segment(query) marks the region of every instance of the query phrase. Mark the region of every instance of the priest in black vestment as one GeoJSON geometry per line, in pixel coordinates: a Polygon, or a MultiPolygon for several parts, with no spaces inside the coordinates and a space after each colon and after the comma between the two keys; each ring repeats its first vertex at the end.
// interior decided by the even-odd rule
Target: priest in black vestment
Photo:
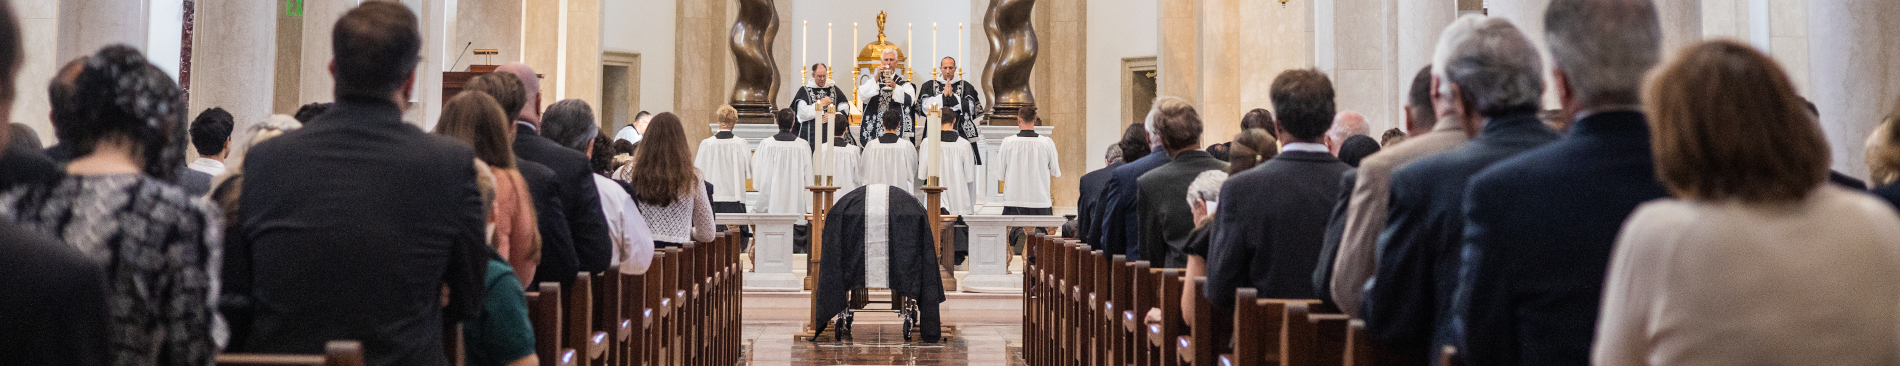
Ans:
{"type": "Polygon", "coordinates": [[[812,81],[799,89],[792,101],[792,108],[797,114],[797,123],[794,130],[798,137],[807,141],[809,146],[815,151],[815,133],[823,133],[817,130],[817,119],[825,117],[825,106],[838,106],[838,112],[843,113],[850,102],[850,96],[830,78],[830,66],[821,63],[811,65],[812,81]]]}
{"type": "Polygon", "coordinates": [[[867,287],[891,289],[894,301],[905,301],[906,319],[915,321],[923,342],[935,343],[941,340],[938,305],[945,300],[928,213],[922,203],[901,189],[880,183],[853,190],[840,198],[826,216],[820,274],[816,291],[815,332],[822,334],[829,320],[846,311],[848,292],[867,287]]]}
{"type": "Polygon", "coordinates": [[[923,110],[929,111],[943,106],[955,113],[954,131],[971,145],[976,165],[983,165],[980,146],[981,137],[975,121],[983,109],[979,95],[979,90],[966,80],[957,79],[956,73],[958,68],[957,61],[951,57],[945,57],[940,60],[939,69],[941,79],[935,79],[925,82],[920,89],[919,98],[923,110]]]}

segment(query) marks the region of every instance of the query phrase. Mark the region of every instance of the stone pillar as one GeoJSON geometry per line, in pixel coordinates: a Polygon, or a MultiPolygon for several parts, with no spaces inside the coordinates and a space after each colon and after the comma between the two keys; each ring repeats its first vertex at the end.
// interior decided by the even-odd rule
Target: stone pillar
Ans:
{"type": "Polygon", "coordinates": [[[52,146],[55,140],[48,116],[50,111],[46,81],[50,80],[58,67],[69,59],[61,59],[56,52],[44,52],[57,49],[60,43],[59,30],[60,18],[59,3],[52,1],[19,1],[11,3],[21,28],[22,49],[27,50],[22,56],[22,63],[13,85],[16,98],[12,107],[10,120],[24,123],[33,128],[44,146],[52,146]]]}
{"type": "Polygon", "coordinates": [[[360,0],[332,0],[328,1],[304,1],[299,72],[299,105],[316,102],[334,102],[334,87],[335,81],[329,70],[329,65],[333,59],[331,38],[335,23],[344,13],[360,4],[360,0]]]}
{"type": "Polygon", "coordinates": [[[1200,58],[1202,54],[1200,48],[1199,0],[1159,0],[1159,39],[1157,63],[1157,95],[1180,97],[1192,104],[1200,100],[1201,93],[1200,58]]]}
{"type": "MultiPolygon", "coordinates": [[[[127,44],[144,51],[147,43],[150,6],[145,0],[57,0],[57,10],[59,18],[58,33],[57,60],[69,60],[95,52],[101,47],[113,44],[127,44]]],[[[53,2],[46,0],[34,1],[18,1],[16,7],[35,2],[53,2]]]]}
{"type": "Polygon", "coordinates": [[[275,41],[272,104],[272,113],[291,114],[301,107],[301,76],[303,20],[301,15],[294,15],[284,9],[280,3],[274,34],[275,41]]]}
{"type": "MultiPolygon", "coordinates": [[[[1810,7],[1808,0],[1766,0],[1767,4],[1766,15],[1750,13],[1752,17],[1766,17],[1769,30],[1769,43],[1767,47],[1769,55],[1782,65],[1792,78],[1797,90],[1811,90],[1810,78],[1811,74],[1809,25],[1810,19],[1820,19],[1809,17],[1810,7]]],[[[1837,20],[1826,19],[1822,22],[1833,22],[1837,20]]],[[[1837,161],[1842,157],[1836,156],[1837,161]]]]}
{"type": "MultiPolygon", "coordinates": [[[[727,102],[729,88],[733,84],[727,75],[731,67],[731,53],[725,40],[736,15],[727,9],[735,7],[728,1],[679,0],[677,7],[675,53],[675,112],[687,127],[716,121],[715,110],[727,102]]],[[[698,128],[685,128],[689,143],[696,149],[698,141],[711,135],[710,130],[698,128]]],[[[841,44],[848,41],[848,37],[841,37],[841,44]]],[[[841,35],[849,35],[844,30],[841,35]]],[[[852,49],[857,46],[842,47],[852,49]]]]}
{"type": "Polygon", "coordinates": [[[1390,69],[1396,53],[1391,47],[1388,31],[1393,25],[1385,21],[1389,19],[1387,5],[1384,0],[1335,0],[1333,13],[1334,51],[1335,60],[1331,77],[1334,83],[1338,110],[1358,112],[1365,116],[1370,130],[1375,133],[1392,126],[1397,107],[1392,91],[1403,87],[1392,85],[1395,71],[1390,69]]]}
{"type": "Polygon", "coordinates": [[[1657,9],[1663,37],[1661,47],[1664,55],[1672,54],[1703,39],[1703,14],[1701,1],[1656,1],[1654,3],[1657,9]]]}
{"type": "Polygon", "coordinates": [[[212,21],[198,22],[194,31],[193,70],[193,93],[188,111],[200,111],[213,107],[222,107],[231,113],[240,126],[263,119],[272,112],[272,99],[261,97],[272,95],[274,90],[277,17],[278,2],[262,1],[198,1],[196,13],[198,18],[212,21]]]}
{"type": "MultiPolygon", "coordinates": [[[[1079,180],[1074,178],[1086,173],[1088,157],[1098,155],[1086,151],[1086,90],[1087,4],[1082,0],[1038,0],[1032,11],[1034,26],[1040,49],[1031,72],[1031,91],[1044,97],[1034,98],[1039,114],[1045,125],[1054,127],[1063,138],[1055,138],[1062,177],[1051,181],[1051,192],[1056,206],[1074,206],[1079,193],[1079,180]]],[[[1013,125],[1014,121],[1003,121],[1007,125],[1013,125]]],[[[995,126],[1000,120],[989,123],[995,126]]]]}
{"type": "Polygon", "coordinates": [[[1869,171],[1865,161],[1864,141],[1871,131],[1895,108],[1896,97],[1900,97],[1900,64],[1891,60],[1900,59],[1900,39],[1892,36],[1900,31],[1900,4],[1887,0],[1837,0],[1810,2],[1807,15],[1811,72],[1810,76],[1811,88],[1805,93],[1819,108],[1822,125],[1832,148],[1833,168],[1847,174],[1866,179],[1869,171]]]}
{"type": "MultiPolygon", "coordinates": [[[[1397,48],[1396,69],[1390,72],[1397,76],[1391,89],[1396,93],[1393,100],[1398,101],[1393,110],[1396,114],[1401,111],[1409,97],[1411,82],[1419,69],[1431,63],[1439,35],[1457,16],[1458,9],[1456,0],[1396,0],[1397,14],[1396,25],[1393,33],[1396,37],[1397,48]]],[[[1402,128],[1404,116],[1395,114],[1391,117],[1395,127],[1402,128]]],[[[1374,138],[1380,132],[1375,130],[1374,138]]]]}
{"type": "Polygon", "coordinates": [[[560,21],[561,15],[566,11],[562,7],[563,0],[524,0],[524,9],[520,39],[522,54],[518,61],[531,67],[534,71],[542,76],[539,83],[539,104],[530,100],[527,108],[544,108],[557,100],[559,85],[558,81],[562,77],[560,63],[561,54],[560,50],[562,30],[560,21]]]}
{"type": "Polygon", "coordinates": [[[563,25],[562,58],[559,83],[559,90],[558,99],[580,99],[586,101],[593,110],[594,116],[600,116],[602,85],[601,47],[602,41],[602,0],[567,0],[566,16],[563,25]]]}

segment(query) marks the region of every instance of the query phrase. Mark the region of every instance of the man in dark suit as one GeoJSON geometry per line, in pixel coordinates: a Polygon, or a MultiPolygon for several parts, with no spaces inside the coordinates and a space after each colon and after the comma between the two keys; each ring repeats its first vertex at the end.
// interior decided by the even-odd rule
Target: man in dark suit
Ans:
{"type": "MultiPolygon", "coordinates": [[[[538,134],[541,112],[533,108],[524,108],[516,114],[516,138],[513,145],[515,154],[523,160],[539,163],[552,170],[558,182],[558,193],[571,235],[578,271],[598,272],[607,270],[612,257],[612,242],[593,175],[589,158],[580,152],[565,147],[538,134]]],[[[521,80],[525,90],[525,100],[532,101],[539,98],[538,78],[528,66],[517,63],[510,63],[497,68],[496,72],[514,73],[521,80]]],[[[575,273],[553,273],[537,270],[537,281],[544,279],[570,283],[575,273]]]]}
{"type": "Polygon", "coordinates": [[[1173,97],[1162,97],[1154,101],[1157,113],[1153,124],[1162,146],[1172,157],[1169,162],[1140,176],[1137,181],[1136,209],[1140,213],[1139,250],[1142,256],[1157,268],[1182,268],[1188,265],[1187,245],[1190,232],[1196,227],[1192,211],[1186,199],[1189,185],[1204,171],[1225,169],[1229,165],[1200,149],[1200,137],[1203,127],[1197,112],[1184,100],[1173,97]]]}
{"type": "Polygon", "coordinates": [[[1498,163],[1472,177],[1464,199],[1464,241],[1458,295],[1453,301],[1452,329],[1462,329],[1460,352],[1468,365],[1588,365],[1606,270],[1622,223],[1640,203],[1669,196],[1655,175],[1647,120],[1639,108],[1643,75],[1660,59],[1660,28],[1656,9],[1650,0],[1553,0],[1549,6],[1545,25],[1554,63],[1554,78],[1564,110],[1579,116],[1566,138],[1498,163]]]}
{"type": "Polygon", "coordinates": [[[1288,70],[1276,77],[1270,88],[1270,96],[1278,117],[1275,132],[1282,141],[1288,141],[1277,156],[1249,170],[1235,174],[1223,185],[1216,213],[1217,229],[1210,242],[1207,269],[1207,286],[1203,292],[1221,313],[1231,312],[1237,287],[1257,288],[1260,298],[1311,298],[1315,294],[1311,279],[1323,241],[1329,215],[1339,197],[1339,178],[1349,167],[1333,156],[1323,142],[1335,116],[1334,90],[1329,78],[1316,69],[1288,70]]]}
{"type": "Polygon", "coordinates": [[[485,264],[491,253],[483,239],[486,216],[478,190],[473,151],[451,138],[428,134],[401,120],[404,102],[410,99],[421,43],[416,16],[400,3],[368,2],[344,14],[332,31],[336,106],[304,127],[258,145],[248,154],[240,206],[242,233],[228,239],[253,248],[255,319],[243,352],[321,354],[327,341],[343,339],[361,341],[370,365],[447,365],[442,346],[444,324],[481,315],[485,264]],[[444,285],[448,290],[448,307],[442,304],[444,285]]]}
{"type": "MultiPolygon", "coordinates": [[[[1091,226],[1092,238],[1085,238],[1085,242],[1098,245],[1107,253],[1125,253],[1127,261],[1148,260],[1158,265],[1164,258],[1144,258],[1138,249],[1140,214],[1135,207],[1136,194],[1139,188],[1137,180],[1142,175],[1168,162],[1171,158],[1166,149],[1158,147],[1159,139],[1153,136],[1152,126],[1155,111],[1151,109],[1147,122],[1143,124],[1144,134],[1149,136],[1147,144],[1151,150],[1147,155],[1116,168],[1104,190],[1099,224],[1091,226]]],[[[1124,159],[1132,157],[1124,154],[1124,159]]]]}
{"type": "MultiPolygon", "coordinates": [[[[541,258],[532,275],[533,283],[548,282],[571,283],[580,269],[573,238],[561,192],[561,182],[553,170],[539,163],[522,158],[517,160],[517,165],[533,201],[537,223],[537,231],[541,237],[541,258]]],[[[525,89],[520,79],[512,73],[498,73],[483,74],[470,80],[464,86],[465,91],[484,93],[494,98],[507,115],[517,115],[527,102],[525,89]]]]}
{"type": "Polygon", "coordinates": [[[1092,244],[1099,243],[1097,232],[1102,231],[1101,222],[1108,201],[1106,195],[1109,183],[1112,179],[1115,169],[1127,164],[1127,158],[1148,156],[1150,150],[1144,123],[1134,123],[1127,127],[1121,140],[1110,148],[1113,153],[1107,167],[1086,174],[1080,179],[1081,193],[1078,203],[1078,210],[1076,238],[1081,238],[1092,244]]]}
{"type": "Polygon", "coordinates": [[[1473,174],[1499,161],[1555,140],[1559,137],[1537,118],[1543,85],[1541,60],[1536,49],[1517,28],[1504,19],[1469,16],[1456,21],[1448,28],[1449,53],[1436,55],[1442,68],[1434,70],[1440,89],[1458,97],[1467,131],[1479,131],[1479,135],[1457,149],[1421,160],[1395,172],[1392,178],[1388,224],[1379,239],[1375,274],[1361,304],[1366,323],[1374,340],[1419,361],[1434,359],[1439,347],[1455,339],[1448,325],[1451,295],[1457,284],[1458,256],[1464,233],[1463,209],[1466,182],[1473,174]]]}
{"type": "Polygon", "coordinates": [[[1333,264],[1337,257],[1345,232],[1348,215],[1354,188],[1358,180],[1357,168],[1345,170],[1341,175],[1339,185],[1340,192],[1337,197],[1327,225],[1323,243],[1312,277],[1315,298],[1339,306],[1332,294],[1331,279],[1333,275],[1333,264]]]}

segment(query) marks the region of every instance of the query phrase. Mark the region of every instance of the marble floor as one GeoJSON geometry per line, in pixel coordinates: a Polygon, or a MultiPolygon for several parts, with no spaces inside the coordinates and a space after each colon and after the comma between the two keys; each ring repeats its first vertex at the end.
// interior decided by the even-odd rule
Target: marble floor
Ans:
{"type": "Polygon", "coordinates": [[[802,330],[804,311],[797,309],[748,309],[745,313],[742,365],[990,365],[1005,366],[1024,365],[1021,355],[1022,326],[1013,320],[1020,319],[1020,311],[964,311],[944,309],[943,323],[959,327],[954,334],[945,334],[951,339],[939,344],[906,343],[901,336],[899,318],[889,313],[860,312],[853,326],[853,340],[838,342],[794,341],[793,336],[802,330]]]}

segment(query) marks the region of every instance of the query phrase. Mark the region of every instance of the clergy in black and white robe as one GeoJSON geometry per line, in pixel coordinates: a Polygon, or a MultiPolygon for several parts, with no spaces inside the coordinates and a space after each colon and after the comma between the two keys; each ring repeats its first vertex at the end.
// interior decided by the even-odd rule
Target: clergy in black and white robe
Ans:
{"type": "MultiPolygon", "coordinates": [[[[926,111],[933,110],[940,107],[949,109],[955,116],[954,132],[970,145],[975,165],[984,165],[978,145],[983,139],[975,122],[979,112],[983,109],[978,89],[964,79],[948,80],[930,80],[922,85],[919,94],[921,108],[926,111]],[[950,85],[951,95],[945,96],[944,90],[946,84],[950,85]]],[[[947,57],[942,62],[948,70],[956,70],[953,61],[947,57]]],[[[945,79],[955,78],[950,73],[946,73],[945,79]]]]}
{"type": "Polygon", "coordinates": [[[814,78],[798,90],[791,104],[791,108],[795,111],[798,122],[794,130],[798,137],[806,141],[811,149],[816,149],[817,134],[825,131],[817,131],[817,119],[825,117],[822,109],[817,106],[820,99],[830,98],[838,113],[847,113],[851,97],[844,89],[837,86],[834,81],[826,77],[816,76],[818,72],[829,72],[828,68],[821,64],[813,66],[814,78]]]}
{"type": "MultiPolygon", "coordinates": [[[[916,322],[922,341],[933,343],[941,341],[938,305],[945,300],[928,212],[918,199],[897,188],[884,185],[869,185],[846,193],[826,216],[816,296],[815,319],[831,319],[848,309],[847,293],[860,288],[890,288],[895,296],[914,302],[916,322]]],[[[822,321],[816,323],[815,331],[821,334],[828,325],[822,321]]]]}
{"type": "Polygon", "coordinates": [[[858,100],[863,101],[860,105],[864,117],[861,122],[858,141],[864,142],[867,147],[881,132],[885,109],[896,109],[901,120],[898,132],[899,137],[915,140],[915,121],[922,116],[918,103],[916,87],[900,73],[892,77],[897,81],[892,91],[887,95],[882,92],[881,85],[875,78],[875,73],[872,79],[859,86],[857,93],[858,100]]]}

